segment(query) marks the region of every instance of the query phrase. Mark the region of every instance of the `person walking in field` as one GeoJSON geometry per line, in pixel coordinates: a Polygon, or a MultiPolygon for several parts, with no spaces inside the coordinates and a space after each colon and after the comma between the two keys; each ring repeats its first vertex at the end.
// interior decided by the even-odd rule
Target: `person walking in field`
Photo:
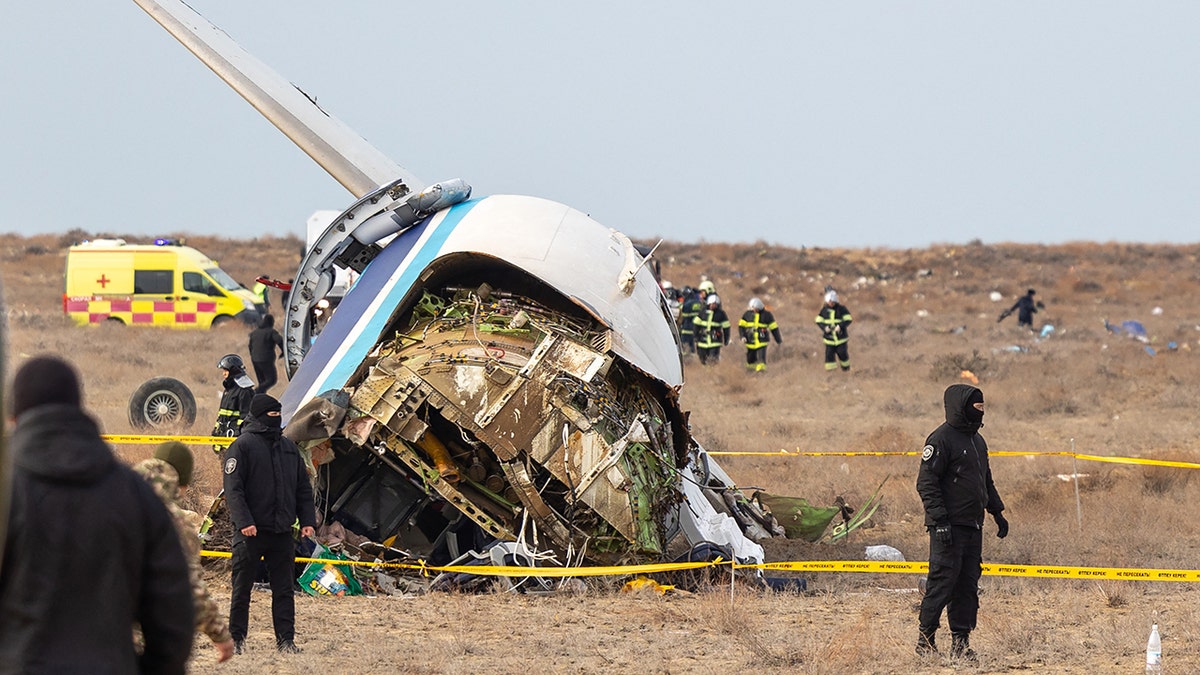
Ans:
{"type": "Polygon", "coordinates": [[[298,522],[302,537],[313,537],[315,525],[313,493],[305,463],[296,444],[282,434],[280,403],[269,394],[255,395],[250,406],[250,419],[243,432],[228,448],[223,463],[224,491],[235,532],[232,547],[232,589],[229,624],[237,655],[242,653],[247,635],[252,588],[259,560],[265,561],[272,593],[272,617],[277,651],[283,653],[298,653],[301,649],[295,645],[295,616],[293,587],[296,577],[294,569],[296,543],[293,537],[293,525],[298,522]]]}
{"type": "Polygon", "coordinates": [[[712,293],[706,296],[707,309],[701,312],[694,320],[694,325],[696,330],[697,354],[702,365],[716,364],[719,360],[721,347],[729,344],[730,337],[729,333],[731,325],[727,315],[721,307],[721,302],[718,294],[712,293]]]}
{"type": "Polygon", "coordinates": [[[74,367],[56,357],[43,356],[30,359],[16,372],[7,398],[13,422],[11,444],[13,465],[10,518],[7,527],[3,567],[0,571],[0,673],[184,673],[193,642],[194,616],[187,564],[170,515],[149,484],[117,458],[102,438],[97,423],[81,408],[82,392],[74,367]],[[140,625],[145,644],[140,654],[134,649],[134,624],[140,625]]]}
{"type": "Polygon", "coordinates": [[[270,314],[265,314],[256,329],[249,334],[249,354],[258,384],[255,393],[261,394],[268,393],[271,387],[275,385],[278,379],[275,361],[283,358],[285,354],[282,337],[274,327],[274,317],[270,314]]]}
{"type": "Polygon", "coordinates": [[[839,303],[839,298],[837,292],[831,289],[825,293],[823,305],[815,320],[817,326],[821,329],[825,348],[825,371],[832,371],[840,366],[842,371],[847,371],[851,368],[848,353],[848,327],[852,322],[850,311],[843,305],[839,303]]]}
{"type": "Polygon", "coordinates": [[[998,528],[996,536],[1002,539],[1008,535],[1009,525],[1002,513],[1005,507],[995,487],[989,465],[987,444],[978,432],[983,427],[984,397],[980,389],[967,384],[952,384],[944,392],[945,421],[926,440],[915,486],[924,506],[925,523],[930,535],[929,567],[926,591],[920,607],[917,655],[929,655],[937,652],[935,635],[945,608],[952,639],[951,656],[971,660],[978,659],[969,644],[970,633],[975,629],[979,604],[978,584],[981,574],[982,533],[985,512],[991,514],[998,528]]]}
{"type": "Polygon", "coordinates": [[[1035,289],[1030,288],[1024,296],[1020,297],[1012,307],[1002,313],[997,320],[998,323],[1014,312],[1015,310],[1018,315],[1018,326],[1033,330],[1032,324],[1033,316],[1039,309],[1044,306],[1040,301],[1035,302],[1034,297],[1035,293],[1035,289]]]}
{"type": "Polygon", "coordinates": [[[739,330],[741,338],[747,349],[746,360],[747,370],[754,372],[765,372],[767,348],[772,335],[777,344],[781,344],[781,338],[778,326],[772,313],[766,309],[761,299],[754,297],[749,301],[747,310],[739,321],[739,330]]]}

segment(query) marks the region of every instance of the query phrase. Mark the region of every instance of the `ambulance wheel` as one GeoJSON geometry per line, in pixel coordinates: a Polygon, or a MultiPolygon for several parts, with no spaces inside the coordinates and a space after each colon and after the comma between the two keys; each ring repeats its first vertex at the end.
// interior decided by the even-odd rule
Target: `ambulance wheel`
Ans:
{"type": "Polygon", "coordinates": [[[218,329],[229,325],[234,319],[228,315],[219,315],[213,318],[210,328],[213,329],[218,329]]]}
{"type": "Polygon", "coordinates": [[[139,429],[153,428],[158,429],[189,428],[194,424],[196,416],[196,403],[193,395],[185,384],[173,378],[165,377],[157,377],[149,380],[140,385],[130,398],[128,412],[129,420],[132,426],[139,429]]]}

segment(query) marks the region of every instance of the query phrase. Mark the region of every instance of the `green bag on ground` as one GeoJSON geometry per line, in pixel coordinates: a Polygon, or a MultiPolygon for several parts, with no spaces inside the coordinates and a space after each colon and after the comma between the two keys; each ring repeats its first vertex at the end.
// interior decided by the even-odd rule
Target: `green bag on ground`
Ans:
{"type": "MultiPolygon", "coordinates": [[[[333,563],[310,562],[305,568],[298,580],[302,588],[309,594],[315,596],[328,596],[361,595],[363,590],[355,578],[351,565],[337,565],[333,563]]],[[[344,554],[333,552],[318,543],[311,556],[315,559],[326,560],[349,560],[344,554]]]]}
{"type": "Polygon", "coordinates": [[[752,498],[768,509],[784,529],[786,537],[790,539],[801,539],[814,543],[822,537],[830,522],[839,514],[841,509],[837,506],[823,507],[812,506],[805,498],[774,495],[757,490],[752,498]]]}

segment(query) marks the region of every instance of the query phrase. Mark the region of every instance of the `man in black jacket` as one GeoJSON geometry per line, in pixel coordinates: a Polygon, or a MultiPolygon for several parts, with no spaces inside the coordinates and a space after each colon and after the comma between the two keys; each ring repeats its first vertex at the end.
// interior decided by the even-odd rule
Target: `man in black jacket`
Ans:
{"type": "Polygon", "coordinates": [[[930,534],[929,569],[926,592],[920,608],[920,632],[916,649],[921,656],[936,652],[935,634],[944,608],[952,636],[952,656],[975,660],[976,654],[969,646],[969,634],[975,628],[978,609],[978,581],[981,575],[982,530],[985,511],[991,513],[998,527],[997,537],[1004,538],[1008,532],[1008,522],[1002,514],[1004,505],[994,485],[989,465],[987,444],[979,433],[984,413],[983,393],[977,388],[966,384],[953,384],[944,393],[945,421],[926,439],[916,485],[925,509],[925,524],[930,534]]]}
{"type": "Polygon", "coordinates": [[[249,421],[227,451],[223,463],[224,491],[235,532],[232,547],[232,592],[229,624],[237,655],[242,653],[248,629],[250,596],[259,559],[265,561],[272,592],[272,614],[277,650],[286,653],[300,652],[294,642],[294,619],[295,543],[292,526],[298,521],[302,537],[314,535],[315,515],[312,489],[304,462],[296,445],[282,434],[279,402],[267,394],[257,394],[251,400],[249,421]]]}
{"type": "Polygon", "coordinates": [[[15,423],[11,443],[15,465],[4,563],[0,576],[0,673],[61,672],[137,672],[184,673],[193,640],[194,622],[188,568],[170,514],[147,482],[117,459],[101,437],[96,423],[82,410],[80,382],[72,366],[55,357],[33,357],[15,375],[8,400],[15,423]],[[140,623],[145,645],[142,655],[134,653],[133,623],[140,623]]]}
{"type": "Polygon", "coordinates": [[[258,383],[255,393],[263,394],[268,392],[270,388],[276,384],[278,378],[275,362],[277,358],[282,359],[284,355],[284,349],[281,335],[274,327],[274,317],[270,314],[265,314],[256,329],[249,334],[249,353],[258,383]]]}

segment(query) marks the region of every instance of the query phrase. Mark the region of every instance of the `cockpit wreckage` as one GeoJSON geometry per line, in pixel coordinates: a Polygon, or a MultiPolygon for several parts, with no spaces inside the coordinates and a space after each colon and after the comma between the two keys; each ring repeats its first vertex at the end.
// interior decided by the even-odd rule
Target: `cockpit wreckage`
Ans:
{"type": "MultiPolygon", "coordinates": [[[[307,251],[286,306],[284,335],[290,381],[282,400],[287,433],[311,457],[320,516],[371,545],[355,547],[362,555],[393,559],[420,558],[436,565],[463,559],[496,559],[518,564],[603,565],[666,561],[704,553],[756,564],[765,558],[759,540],[785,533],[760,501],[747,499],[693,437],[677,397],[684,380],[678,337],[669,307],[649,267],[627,237],[562,204],[532,197],[503,195],[471,199],[469,186],[459,179],[427,186],[388,159],[179,0],[135,1],[358,198],[307,251]],[[317,335],[311,310],[329,291],[338,267],[360,275],[317,335]]],[[[844,536],[874,510],[870,502],[854,516],[846,506],[807,511],[818,537],[836,515],[844,516],[834,536],[844,536]]]]}

